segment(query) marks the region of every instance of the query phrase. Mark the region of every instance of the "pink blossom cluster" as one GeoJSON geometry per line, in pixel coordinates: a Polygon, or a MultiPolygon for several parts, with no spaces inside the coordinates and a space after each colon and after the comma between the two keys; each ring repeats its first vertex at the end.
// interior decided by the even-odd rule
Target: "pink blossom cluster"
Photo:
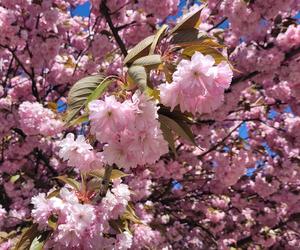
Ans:
{"type": "Polygon", "coordinates": [[[84,135],[80,135],[74,140],[74,134],[70,133],[64,139],[57,143],[60,148],[59,155],[64,161],[68,161],[68,165],[71,166],[76,167],[83,172],[85,172],[95,168],[98,169],[102,167],[101,159],[97,155],[90,144],[86,142],[84,135]]]}
{"type": "Polygon", "coordinates": [[[295,0],[280,1],[268,0],[259,0],[254,3],[242,0],[224,0],[220,1],[212,0],[208,0],[208,6],[211,12],[215,12],[218,11],[220,15],[216,18],[220,19],[222,15],[229,19],[230,30],[230,34],[231,38],[228,40],[235,39],[241,37],[251,40],[261,39],[264,34],[270,30],[273,21],[278,14],[284,17],[297,14],[295,10],[299,9],[299,1],[295,0]]]}
{"type": "Polygon", "coordinates": [[[170,84],[167,83],[160,85],[161,101],[165,106],[170,106],[172,110],[178,105],[179,105],[182,112],[187,111],[194,114],[210,113],[221,105],[223,98],[224,92],[230,85],[233,75],[232,71],[228,63],[224,61],[215,66],[215,61],[213,57],[209,55],[206,56],[199,52],[195,52],[190,61],[188,60],[181,60],[177,67],[177,69],[173,75],[173,82],[170,84]]]}
{"type": "Polygon", "coordinates": [[[6,216],[7,212],[6,211],[2,206],[1,204],[0,206],[0,227],[2,227],[4,223],[4,220],[6,216]]]}
{"type": "Polygon", "coordinates": [[[63,128],[63,124],[60,120],[56,119],[55,114],[49,109],[45,108],[39,103],[35,102],[31,103],[32,102],[24,101],[20,106],[18,112],[20,119],[21,127],[24,132],[29,135],[35,135],[40,134],[46,136],[51,136],[56,134],[60,132],[63,128]]]}
{"type": "Polygon", "coordinates": [[[284,50],[288,50],[291,48],[296,48],[300,46],[300,27],[298,26],[290,25],[286,31],[287,32],[281,33],[279,34],[276,40],[277,40],[278,45],[284,50]]]}
{"type": "Polygon", "coordinates": [[[168,144],[163,138],[159,123],[157,119],[158,117],[156,103],[148,98],[144,95],[137,92],[132,96],[132,100],[127,100],[121,103],[113,96],[106,97],[102,100],[92,101],[89,105],[91,125],[91,131],[101,143],[105,143],[103,150],[103,161],[109,164],[116,164],[122,168],[133,168],[139,165],[151,164],[156,162],[160,156],[168,153],[168,144]]]}
{"type": "Polygon", "coordinates": [[[144,225],[136,225],[134,229],[134,235],[133,248],[136,249],[142,249],[142,246],[153,246],[158,247],[162,244],[163,240],[163,239],[160,234],[157,230],[152,230],[151,227],[144,225]]]}
{"type": "Polygon", "coordinates": [[[231,60],[235,62],[238,66],[240,71],[245,72],[249,72],[257,70],[261,71],[270,72],[278,68],[284,59],[284,55],[281,50],[276,47],[267,50],[261,49],[259,47],[252,45],[248,45],[245,43],[241,43],[235,50],[231,55],[231,60]],[[243,60],[242,58],[246,58],[248,60],[243,60]]]}
{"type": "Polygon", "coordinates": [[[13,11],[2,7],[1,5],[0,7],[0,14],[1,12],[0,19],[0,27],[3,32],[4,32],[5,36],[1,36],[0,43],[6,43],[6,39],[9,39],[14,36],[14,35],[17,31],[17,27],[12,25],[16,20],[16,16],[15,16],[13,11]]]}
{"type": "Polygon", "coordinates": [[[151,25],[155,24],[155,20],[152,16],[152,18],[147,18],[146,14],[142,12],[137,12],[132,10],[128,10],[126,13],[126,20],[125,18],[126,23],[138,23],[135,25],[131,25],[129,26],[125,29],[120,32],[120,34],[124,40],[127,45],[130,46],[137,44],[140,41],[151,34],[152,30],[151,25]]]}
{"type": "MultiPolygon", "coordinates": [[[[116,0],[110,1],[92,0],[89,17],[74,16],[73,8],[87,0],[28,1],[24,0],[0,0],[0,11],[0,90],[0,249],[14,249],[26,229],[37,222],[39,235],[48,235],[46,241],[39,237],[45,249],[251,249],[272,249],[299,250],[300,178],[300,103],[299,24],[295,16],[299,12],[300,0],[257,0],[253,1],[235,0],[207,0],[208,8],[202,9],[200,31],[211,30],[208,35],[228,48],[224,49],[234,70],[225,61],[218,64],[211,57],[195,53],[191,60],[180,60],[182,50],[176,49],[164,38],[155,51],[165,60],[169,55],[174,59],[170,68],[174,81],[170,84],[165,83],[163,73],[152,70],[148,81],[156,88],[161,84],[160,103],[126,89],[117,89],[126,79],[126,70],[123,66],[124,53],[112,30],[117,31],[128,53],[142,39],[155,33],[157,28],[165,23],[174,24],[184,19],[179,16],[168,18],[169,14],[175,14],[178,1],[128,1],[116,0]],[[66,101],[67,93],[76,81],[96,72],[118,75],[119,85],[110,86],[103,99],[90,104],[90,122],[62,129],[61,119],[66,113],[58,114],[45,107],[48,102],[66,101]],[[179,112],[177,105],[190,118],[187,122],[200,148],[187,144],[182,139],[174,141],[176,153],[169,153],[156,115],[163,110],[161,103],[172,108],[168,115],[174,118],[179,112]],[[103,163],[116,166],[129,174],[109,182],[106,194],[101,195],[104,182],[91,175],[104,170],[103,163]],[[80,187],[75,192],[72,186],[61,187],[61,181],[54,177],[68,175],[80,187]],[[107,5],[111,28],[99,5],[105,1],[107,5]],[[224,30],[214,25],[226,19],[229,27],[224,30]],[[81,172],[86,182],[79,183],[81,172]],[[128,213],[130,207],[136,216],[128,213]],[[62,140],[59,132],[67,136],[62,140]]],[[[189,14],[195,7],[187,0],[182,12],[189,14]]]]}
{"type": "Polygon", "coordinates": [[[109,233],[109,228],[108,219],[115,219],[124,212],[130,198],[130,192],[126,184],[115,183],[114,188],[106,194],[100,205],[85,204],[81,204],[75,192],[65,187],[60,190],[59,197],[54,197],[48,198],[43,192],[32,198],[32,202],[34,206],[32,213],[34,220],[38,224],[41,229],[47,229],[52,225],[50,220],[54,220],[52,223],[56,223],[55,231],[51,238],[47,243],[47,248],[72,249],[94,249],[100,245],[104,248],[109,246],[115,249],[129,249],[132,243],[132,235],[126,231],[116,235],[116,238],[109,238],[105,237],[105,233],[109,233]]]}
{"type": "Polygon", "coordinates": [[[156,17],[160,19],[163,19],[170,15],[174,15],[176,14],[179,2],[179,0],[167,0],[162,2],[157,0],[151,1],[143,0],[138,2],[139,6],[139,7],[143,9],[146,12],[150,14],[152,14],[156,17]]]}

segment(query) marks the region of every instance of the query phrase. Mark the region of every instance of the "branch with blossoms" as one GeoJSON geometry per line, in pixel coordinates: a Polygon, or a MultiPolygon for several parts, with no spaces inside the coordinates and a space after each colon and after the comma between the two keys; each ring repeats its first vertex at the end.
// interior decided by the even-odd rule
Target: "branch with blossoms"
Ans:
{"type": "Polygon", "coordinates": [[[36,84],[35,76],[33,71],[30,73],[28,69],[26,69],[26,68],[18,57],[15,52],[17,49],[18,48],[12,49],[7,46],[4,46],[0,44],[0,47],[4,47],[3,48],[8,50],[12,55],[13,57],[19,65],[20,65],[24,72],[25,73],[29,76],[32,82],[32,92],[38,102],[40,100],[39,95],[36,84]]]}
{"type": "MultiPolygon", "coordinates": [[[[65,126],[72,127],[89,120],[91,135],[102,145],[100,151],[95,150],[92,145],[81,135],[75,140],[74,134],[68,134],[65,139],[58,143],[60,157],[80,172],[82,177],[80,181],[67,176],[55,177],[67,185],[47,194],[41,194],[33,199],[34,208],[32,216],[39,229],[47,230],[48,237],[55,239],[61,232],[61,228],[69,225],[70,221],[61,222],[66,208],[55,208],[57,202],[70,203],[72,198],[78,209],[87,212],[78,214],[85,220],[84,229],[74,228],[80,234],[93,224],[98,225],[108,223],[115,225],[122,234],[129,232],[128,226],[133,223],[141,223],[129,203],[129,191],[126,185],[121,183],[121,178],[130,174],[131,170],[140,165],[153,164],[162,156],[168,154],[169,148],[176,154],[174,150],[176,140],[179,137],[196,146],[194,136],[189,127],[189,122],[195,114],[211,111],[217,108],[221,103],[216,104],[212,102],[213,94],[224,95],[224,90],[229,87],[232,77],[232,70],[219,49],[221,47],[215,39],[198,32],[195,28],[200,17],[201,9],[194,11],[172,29],[168,30],[165,25],[154,35],[147,37],[133,48],[127,55],[124,44],[119,41],[120,37],[117,30],[112,24],[106,2],[101,2],[100,11],[106,19],[116,40],[125,56],[124,63],[128,70],[124,79],[114,76],[93,75],[80,80],[70,89],[68,97],[68,109],[65,116],[65,126]],[[155,88],[156,82],[149,79],[159,72],[169,75],[173,75],[173,83],[165,83],[155,88]],[[95,217],[97,213],[108,208],[108,221],[100,221],[95,217]],[[98,100],[110,87],[114,83],[118,83],[111,94],[109,90],[103,100],[98,100]],[[50,206],[46,215],[38,206],[41,202],[50,206]],[[163,42],[172,39],[170,48],[162,50],[163,42]],[[195,36],[185,38],[186,33],[191,29],[195,36]],[[113,206],[105,207],[114,199],[118,202],[113,206]],[[186,79],[190,80],[192,88],[186,86],[186,79]],[[101,199],[93,200],[100,194],[101,199]],[[170,69],[170,64],[178,66],[170,69]],[[198,43],[200,47],[192,47],[198,43]],[[139,155],[135,153],[142,149],[139,155]],[[48,222],[44,221],[47,216],[48,222]],[[206,53],[208,47],[210,52],[206,53]]],[[[28,113],[24,111],[28,108],[25,104],[20,108],[22,120],[25,126],[28,113]]],[[[36,150],[36,155],[40,156],[49,169],[54,172],[48,160],[44,158],[41,152],[36,150]]],[[[32,230],[37,234],[42,233],[34,223],[32,230]]],[[[24,127],[25,133],[31,133],[30,128],[24,127]]],[[[57,122],[56,129],[62,129],[61,124],[57,122]]],[[[77,243],[65,242],[70,246],[77,243]]],[[[41,126],[41,133],[46,133],[41,126]]],[[[19,245],[24,243],[20,239],[19,245]]]]}
{"type": "Polygon", "coordinates": [[[3,34],[0,38],[1,83],[0,90],[0,132],[1,146],[0,189],[0,249],[223,249],[248,248],[273,249],[299,248],[299,224],[297,218],[299,203],[299,125],[299,26],[293,17],[297,8],[297,0],[284,3],[280,1],[208,0],[205,5],[198,6],[199,1],[185,1],[184,16],[168,17],[176,13],[179,0],[127,1],[115,0],[109,1],[91,0],[88,18],[76,16],[72,9],[81,1],[37,1],[17,3],[13,0],[0,3],[0,27],[3,34]],[[218,28],[227,20],[229,25],[224,31],[218,28]]]}

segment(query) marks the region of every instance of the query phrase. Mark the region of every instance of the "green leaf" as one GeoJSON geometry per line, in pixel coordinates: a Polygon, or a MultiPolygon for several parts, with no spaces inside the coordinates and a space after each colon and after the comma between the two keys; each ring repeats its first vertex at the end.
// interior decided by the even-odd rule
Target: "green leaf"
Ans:
{"type": "Polygon", "coordinates": [[[111,173],[110,180],[113,180],[128,176],[130,175],[128,174],[127,174],[117,169],[113,169],[111,173]]]}
{"type": "Polygon", "coordinates": [[[136,82],[137,86],[138,84],[139,90],[140,88],[143,93],[146,89],[147,85],[147,74],[146,70],[143,66],[133,65],[128,69],[128,73],[130,77],[131,77],[135,84],[136,82]]]}
{"type": "Polygon", "coordinates": [[[152,36],[149,36],[140,42],[134,47],[130,50],[128,54],[125,58],[124,61],[124,65],[128,65],[137,59],[144,56],[148,55],[152,44],[155,38],[155,35],[150,35],[152,36]]]}
{"type": "Polygon", "coordinates": [[[194,119],[193,121],[192,115],[188,114],[182,113],[178,107],[175,107],[175,109],[171,111],[170,108],[163,105],[160,105],[160,107],[158,111],[158,114],[161,114],[166,116],[176,121],[181,121],[187,124],[194,124],[194,119]]]}
{"type": "Polygon", "coordinates": [[[0,231],[0,238],[7,239],[8,237],[8,233],[3,231],[0,231]]]}
{"type": "Polygon", "coordinates": [[[31,244],[29,250],[43,250],[43,248],[45,244],[45,242],[44,241],[40,241],[39,238],[41,237],[38,237],[34,238],[34,239],[31,244]]]}
{"type": "Polygon", "coordinates": [[[95,170],[88,172],[89,175],[94,177],[101,178],[101,180],[104,176],[105,170],[103,169],[99,169],[95,170]]]}
{"type": "Polygon", "coordinates": [[[102,185],[102,181],[97,177],[95,178],[90,178],[92,179],[88,181],[87,184],[87,190],[92,191],[100,191],[101,185],[102,185]]]}
{"type": "Polygon", "coordinates": [[[97,87],[88,97],[85,104],[86,106],[93,100],[95,100],[99,98],[105,91],[111,83],[112,82],[111,75],[110,77],[106,77],[97,87]]]}
{"type": "MultiPolygon", "coordinates": [[[[110,180],[113,180],[128,176],[130,175],[123,172],[120,170],[116,169],[112,169],[111,175],[110,176],[110,180]]],[[[94,170],[89,172],[88,174],[91,176],[95,177],[99,179],[103,179],[105,171],[106,170],[103,169],[99,170],[94,170]]]]}
{"type": "Polygon", "coordinates": [[[161,56],[157,54],[153,55],[148,55],[140,58],[134,61],[131,67],[134,66],[142,66],[146,68],[148,70],[156,68],[162,63],[161,56]]]}
{"type": "Polygon", "coordinates": [[[47,199],[51,199],[50,198],[58,196],[60,192],[60,189],[57,189],[51,192],[51,193],[47,195],[47,199]]]}
{"type": "Polygon", "coordinates": [[[69,178],[66,176],[57,176],[59,177],[54,177],[57,179],[67,184],[68,184],[78,191],[80,190],[80,183],[75,180],[76,179],[69,178]]]}
{"type": "Polygon", "coordinates": [[[21,177],[18,173],[17,175],[11,176],[10,181],[10,182],[14,183],[21,177]]]}
{"type": "Polygon", "coordinates": [[[193,28],[191,29],[183,30],[176,33],[174,35],[171,40],[172,45],[173,44],[176,44],[182,47],[190,46],[192,45],[196,45],[200,43],[204,40],[208,38],[208,36],[197,29],[193,28]]]}
{"type": "Polygon", "coordinates": [[[165,33],[166,29],[167,30],[168,27],[165,23],[158,31],[155,36],[150,48],[149,55],[155,54],[154,53],[155,49],[157,45],[162,38],[165,33]]]}
{"type": "Polygon", "coordinates": [[[190,57],[197,51],[198,51],[205,55],[211,55],[215,60],[217,64],[218,64],[223,61],[228,61],[227,59],[221,52],[214,48],[204,45],[196,45],[185,48],[182,53],[182,54],[187,56],[190,57]]]}
{"type": "Polygon", "coordinates": [[[160,100],[160,91],[159,89],[147,87],[145,91],[146,94],[150,97],[155,100],[160,100]]]}
{"type": "Polygon", "coordinates": [[[187,136],[189,137],[189,141],[193,143],[195,146],[196,144],[193,133],[192,132],[189,125],[183,121],[181,120],[175,119],[175,120],[178,124],[184,131],[187,136]]]}
{"type": "Polygon", "coordinates": [[[68,96],[68,112],[67,116],[65,120],[67,123],[71,121],[79,112],[84,106],[86,102],[87,99],[103,80],[105,78],[101,75],[96,75],[92,76],[89,76],[82,79],[75,83],[70,90],[68,96]]]}
{"type": "Polygon", "coordinates": [[[69,127],[76,126],[83,123],[88,121],[89,119],[89,118],[88,114],[84,114],[76,118],[69,123],[69,127]]]}
{"type": "Polygon", "coordinates": [[[40,234],[38,230],[38,224],[34,224],[30,227],[25,229],[22,234],[20,239],[15,246],[14,250],[26,250],[30,249],[31,244],[36,237],[40,234]]]}
{"type": "Polygon", "coordinates": [[[8,240],[9,236],[9,234],[3,231],[0,231],[0,246],[1,244],[2,243],[8,240]]]}
{"type": "Polygon", "coordinates": [[[199,24],[200,16],[201,12],[203,8],[203,6],[202,6],[197,10],[195,10],[195,11],[191,13],[175,26],[170,32],[170,34],[172,34],[179,31],[184,30],[190,29],[193,28],[197,28],[198,24],[199,24]]]}
{"type": "Polygon", "coordinates": [[[160,114],[159,117],[159,121],[166,126],[171,130],[173,130],[177,135],[186,140],[189,141],[195,145],[194,137],[190,130],[186,128],[188,128],[188,126],[184,127],[183,128],[182,123],[180,123],[164,115],[160,114]]]}
{"type": "Polygon", "coordinates": [[[52,230],[56,230],[57,228],[57,224],[58,218],[55,216],[53,215],[52,214],[48,220],[48,225],[52,230]]]}
{"type": "Polygon", "coordinates": [[[218,43],[217,41],[211,38],[206,38],[208,39],[203,39],[205,40],[201,41],[200,45],[206,46],[214,48],[224,48],[227,46],[218,43]]]}
{"type": "Polygon", "coordinates": [[[125,211],[121,217],[122,220],[128,220],[133,222],[134,223],[138,224],[142,224],[141,220],[138,217],[135,212],[133,208],[130,204],[128,204],[126,209],[125,211]]]}
{"type": "Polygon", "coordinates": [[[177,155],[175,146],[175,142],[174,137],[171,130],[168,126],[161,122],[160,127],[162,131],[164,139],[167,141],[169,146],[171,150],[175,155],[175,156],[177,155]]]}

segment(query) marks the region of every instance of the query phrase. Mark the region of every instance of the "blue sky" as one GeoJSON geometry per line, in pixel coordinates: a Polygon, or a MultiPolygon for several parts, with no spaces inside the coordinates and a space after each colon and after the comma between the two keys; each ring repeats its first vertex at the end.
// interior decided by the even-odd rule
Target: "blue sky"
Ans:
{"type": "Polygon", "coordinates": [[[74,16],[80,16],[87,17],[89,16],[90,8],[90,2],[87,2],[82,5],[80,5],[74,9],[71,10],[71,14],[74,16]]]}

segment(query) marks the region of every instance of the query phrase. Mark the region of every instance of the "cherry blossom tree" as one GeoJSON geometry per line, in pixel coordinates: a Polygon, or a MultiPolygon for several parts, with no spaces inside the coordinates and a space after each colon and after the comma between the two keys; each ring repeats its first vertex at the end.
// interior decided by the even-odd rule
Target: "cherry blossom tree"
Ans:
{"type": "Polygon", "coordinates": [[[0,0],[0,7],[0,151],[0,249],[219,249],[223,250],[244,249],[300,249],[300,53],[299,0],[209,0],[205,1],[153,0],[91,0],[89,17],[74,16],[72,10],[88,0],[0,0]]]}

